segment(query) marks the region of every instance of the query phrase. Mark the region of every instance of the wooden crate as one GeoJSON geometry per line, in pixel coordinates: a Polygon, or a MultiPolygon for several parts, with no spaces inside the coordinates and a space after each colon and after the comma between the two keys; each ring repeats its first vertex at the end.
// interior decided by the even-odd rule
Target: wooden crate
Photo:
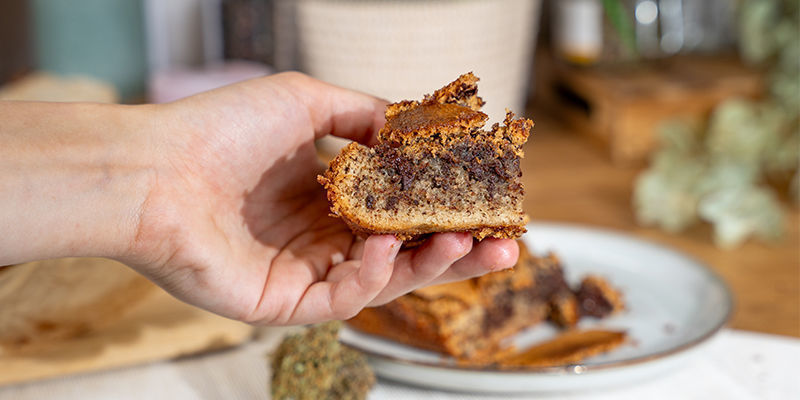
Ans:
{"type": "Polygon", "coordinates": [[[573,67],[546,61],[549,57],[543,56],[538,66],[538,100],[543,103],[559,117],[573,127],[598,139],[609,148],[612,160],[618,165],[639,165],[657,146],[657,130],[660,123],[673,117],[692,118],[703,118],[722,100],[733,96],[756,97],[763,95],[764,84],[761,72],[743,66],[735,57],[693,57],[683,56],[657,62],[632,65],[600,66],[585,68],[573,67]]]}

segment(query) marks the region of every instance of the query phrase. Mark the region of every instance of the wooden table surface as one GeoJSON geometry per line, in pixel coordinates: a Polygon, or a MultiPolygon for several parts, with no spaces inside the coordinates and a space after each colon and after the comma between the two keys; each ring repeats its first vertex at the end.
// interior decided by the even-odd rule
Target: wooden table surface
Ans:
{"type": "Polygon", "coordinates": [[[548,118],[540,112],[533,112],[534,133],[527,145],[523,166],[526,191],[525,209],[534,221],[552,221],[578,223],[619,230],[684,251],[713,267],[727,282],[732,289],[736,299],[736,307],[731,326],[740,329],[795,336],[800,336],[800,228],[800,215],[796,208],[789,209],[786,235],[781,242],[770,244],[751,241],[734,250],[724,250],[714,247],[710,225],[703,224],[677,235],[637,226],[631,203],[633,182],[641,169],[613,167],[606,153],[583,136],[548,118]]]}

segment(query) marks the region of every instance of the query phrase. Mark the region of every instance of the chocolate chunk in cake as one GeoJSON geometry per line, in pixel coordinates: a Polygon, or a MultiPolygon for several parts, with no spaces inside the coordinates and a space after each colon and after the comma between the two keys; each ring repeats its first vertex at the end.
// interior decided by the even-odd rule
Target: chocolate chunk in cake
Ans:
{"type": "Polygon", "coordinates": [[[624,305],[621,293],[610,286],[606,280],[597,276],[588,276],[583,279],[579,288],[576,293],[581,315],[596,317],[601,318],[617,312],[624,309],[624,305]]]}

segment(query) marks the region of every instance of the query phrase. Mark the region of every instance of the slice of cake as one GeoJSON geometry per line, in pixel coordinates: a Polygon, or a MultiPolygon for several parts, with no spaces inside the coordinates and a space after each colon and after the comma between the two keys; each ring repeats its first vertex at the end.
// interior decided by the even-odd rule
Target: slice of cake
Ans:
{"type": "Polygon", "coordinates": [[[520,259],[513,270],[496,272],[468,280],[418,289],[383,306],[365,309],[347,323],[359,330],[391,339],[417,347],[435,351],[464,359],[483,358],[488,353],[496,350],[500,340],[547,319],[552,299],[560,293],[569,289],[564,279],[562,269],[556,257],[552,255],[540,258],[533,257],[520,245],[520,259]]]}
{"type": "Polygon", "coordinates": [[[528,218],[522,210],[523,188],[521,181],[520,159],[523,155],[522,145],[526,142],[533,123],[526,119],[515,119],[509,111],[502,126],[496,123],[490,130],[482,130],[488,116],[478,110],[485,103],[477,94],[477,77],[470,72],[420,101],[404,101],[389,105],[386,111],[386,124],[379,133],[379,142],[373,149],[356,143],[347,145],[318,180],[325,187],[333,215],[341,218],[356,232],[362,234],[394,234],[402,240],[409,240],[428,233],[453,231],[468,232],[479,239],[486,237],[515,238],[524,233],[528,218]]]}
{"type": "MultiPolygon", "coordinates": [[[[573,292],[566,282],[560,261],[554,254],[538,257],[531,255],[520,241],[520,258],[513,270],[496,272],[468,280],[418,289],[383,306],[365,309],[347,323],[359,330],[420,348],[447,354],[474,364],[493,359],[492,354],[498,352],[504,339],[548,319],[564,327],[573,327],[582,316],[601,316],[597,314],[584,314],[584,307],[577,301],[584,298],[585,288],[573,292]]],[[[588,285],[604,287],[602,295],[593,292],[591,299],[606,298],[603,317],[623,309],[621,295],[600,278],[590,277],[588,285]]]]}

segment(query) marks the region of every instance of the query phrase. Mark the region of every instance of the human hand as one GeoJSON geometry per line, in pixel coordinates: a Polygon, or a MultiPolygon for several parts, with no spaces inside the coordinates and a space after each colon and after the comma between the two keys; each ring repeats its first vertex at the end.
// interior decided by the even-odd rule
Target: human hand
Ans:
{"type": "MultiPolygon", "coordinates": [[[[436,234],[416,249],[401,250],[401,243],[392,236],[372,236],[365,240],[354,237],[344,223],[331,217],[323,188],[315,180],[322,170],[313,141],[329,134],[371,144],[383,122],[384,102],[369,96],[332,86],[298,73],[284,73],[237,84],[168,104],[129,107],[127,124],[135,134],[118,134],[107,140],[127,144],[109,160],[124,159],[128,165],[145,165],[147,186],[140,196],[136,184],[126,198],[106,200],[102,204],[136,204],[121,215],[130,215],[130,229],[120,222],[119,236],[127,235],[124,246],[104,245],[92,251],[127,263],[178,298],[224,316],[258,324],[303,324],[351,317],[366,306],[380,305],[421,286],[463,279],[512,266],[519,255],[515,241],[487,239],[475,244],[469,234],[453,233],[436,234]]],[[[117,214],[96,211],[80,217],[76,211],[76,221],[96,221],[98,214],[117,214]]],[[[74,208],[98,206],[97,201],[75,201],[74,208]]],[[[100,115],[108,108],[92,107],[90,113],[100,115]]],[[[113,168],[102,173],[103,180],[116,174],[113,168]]],[[[77,238],[71,247],[85,245],[86,239],[77,238]]],[[[122,124],[108,122],[105,132],[122,124]]],[[[50,256],[79,254],[52,252],[50,256]]]]}

